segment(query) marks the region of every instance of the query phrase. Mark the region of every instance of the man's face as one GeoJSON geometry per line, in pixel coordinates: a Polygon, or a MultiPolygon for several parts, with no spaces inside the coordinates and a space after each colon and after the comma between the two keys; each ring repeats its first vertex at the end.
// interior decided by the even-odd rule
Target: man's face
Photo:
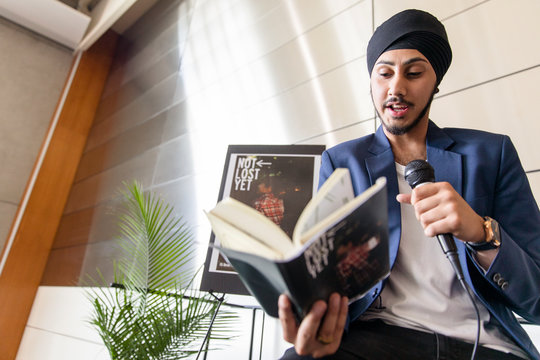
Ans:
{"type": "Polygon", "coordinates": [[[263,193],[264,194],[268,193],[272,191],[272,188],[269,184],[268,186],[264,183],[260,183],[258,186],[259,192],[263,193]]]}
{"type": "Polygon", "coordinates": [[[395,135],[401,135],[407,133],[419,123],[428,121],[429,109],[436,87],[436,75],[430,63],[419,51],[412,49],[399,49],[385,52],[377,59],[371,75],[371,89],[372,99],[376,110],[386,132],[395,135]]]}

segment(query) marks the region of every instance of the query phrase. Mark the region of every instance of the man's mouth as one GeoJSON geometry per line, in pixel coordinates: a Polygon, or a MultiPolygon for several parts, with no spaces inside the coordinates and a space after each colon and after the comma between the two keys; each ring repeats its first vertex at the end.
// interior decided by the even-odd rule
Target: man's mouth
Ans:
{"type": "Polygon", "coordinates": [[[385,108],[389,109],[392,112],[393,116],[399,117],[405,115],[405,114],[409,108],[410,107],[406,104],[402,103],[388,103],[390,104],[386,104],[385,108]]]}

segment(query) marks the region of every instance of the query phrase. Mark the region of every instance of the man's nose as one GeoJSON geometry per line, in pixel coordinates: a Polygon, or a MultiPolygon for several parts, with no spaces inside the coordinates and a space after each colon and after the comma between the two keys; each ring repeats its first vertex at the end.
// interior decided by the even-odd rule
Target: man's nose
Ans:
{"type": "Polygon", "coordinates": [[[406,80],[404,76],[397,74],[391,79],[388,90],[388,95],[391,96],[395,96],[400,97],[405,96],[407,91],[406,88],[406,80]]]}

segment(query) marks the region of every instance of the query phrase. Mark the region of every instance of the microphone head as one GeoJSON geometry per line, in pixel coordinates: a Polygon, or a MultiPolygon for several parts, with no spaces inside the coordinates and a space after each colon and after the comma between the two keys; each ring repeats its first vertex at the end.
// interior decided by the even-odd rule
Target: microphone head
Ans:
{"type": "Polygon", "coordinates": [[[413,189],[420,184],[428,182],[434,182],[435,180],[434,170],[432,166],[428,162],[424,160],[413,160],[406,165],[404,175],[406,180],[410,186],[413,189]]]}

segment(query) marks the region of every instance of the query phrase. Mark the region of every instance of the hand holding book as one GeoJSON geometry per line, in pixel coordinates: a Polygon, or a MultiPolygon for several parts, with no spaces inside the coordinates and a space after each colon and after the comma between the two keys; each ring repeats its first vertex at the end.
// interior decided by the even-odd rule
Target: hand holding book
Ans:
{"type": "Polygon", "coordinates": [[[314,303],[306,317],[299,324],[293,312],[289,299],[284,295],[279,296],[279,317],[282,328],[284,340],[295,345],[295,349],[304,354],[310,354],[317,357],[334,354],[339,347],[347,319],[348,311],[348,298],[341,296],[337,293],[332,293],[327,302],[322,301],[318,301],[314,303]],[[317,328],[317,332],[312,330],[317,328]]]}

